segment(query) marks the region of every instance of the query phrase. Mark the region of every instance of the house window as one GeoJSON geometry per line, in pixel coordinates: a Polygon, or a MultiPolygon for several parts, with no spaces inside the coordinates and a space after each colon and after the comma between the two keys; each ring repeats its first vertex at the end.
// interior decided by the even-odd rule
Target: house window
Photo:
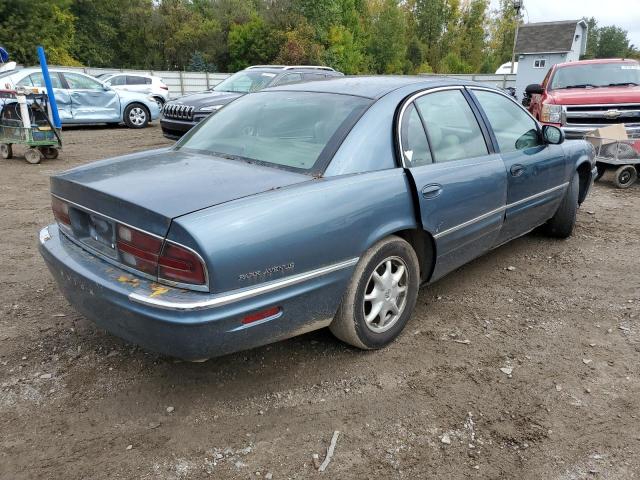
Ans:
{"type": "Polygon", "coordinates": [[[534,62],[534,68],[545,68],[546,64],[546,59],[536,59],[534,62]]]}

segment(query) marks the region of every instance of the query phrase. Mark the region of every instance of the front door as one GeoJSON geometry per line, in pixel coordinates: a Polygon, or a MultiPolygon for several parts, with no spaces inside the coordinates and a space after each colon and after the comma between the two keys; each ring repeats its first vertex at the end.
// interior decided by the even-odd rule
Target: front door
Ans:
{"type": "Polygon", "coordinates": [[[119,97],[115,91],[108,88],[106,90],[104,85],[91,77],[78,73],[72,72],[64,72],[62,74],[67,83],[69,94],[71,98],[71,108],[72,118],[74,123],[91,123],[114,122],[121,120],[119,97]]]}
{"type": "Polygon", "coordinates": [[[542,224],[554,214],[565,192],[567,185],[564,181],[566,177],[566,164],[563,148],[559,145],[548,145],[544,142],[537,122],[519,105],[508,97],[494,91],[472,88],[473,95],[485,114],[492,130],[507,172],[508,188],[505,223],[497,243],[502,243],[527,232],[542,224]]]}
{"type": "Polygon", "coordinates": [[[433,236],[435,241],[437,261],[432,281],[440,277],[489,250],[496,242],[502,225],[507,191],[507,183],[504,165],[499,155],[491,153],[477,117],[468,102],[463,89],[458,87],[426,92],[407,106],[402,115],[400,127],[400,141],[404,163],[415,185],[423,228],[433,236]]]}

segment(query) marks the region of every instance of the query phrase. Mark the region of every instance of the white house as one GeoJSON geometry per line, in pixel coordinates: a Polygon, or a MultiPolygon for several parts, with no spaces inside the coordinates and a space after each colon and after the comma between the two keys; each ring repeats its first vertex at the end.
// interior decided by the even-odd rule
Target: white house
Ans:
{"type": "Polygon", "coordinates": [[[535,83],[542,83],[546,74],[552,66],[559,63],[575,61],[579,60],[586,50],[588,27],[584,20],[573,20],[571,21],[545,22],[524,24],[519,27],[516,45],[516,52],[518,64],[518,69],[516,81],[516,90],[518,98],[521,98],[527,85],[535,83]]]}

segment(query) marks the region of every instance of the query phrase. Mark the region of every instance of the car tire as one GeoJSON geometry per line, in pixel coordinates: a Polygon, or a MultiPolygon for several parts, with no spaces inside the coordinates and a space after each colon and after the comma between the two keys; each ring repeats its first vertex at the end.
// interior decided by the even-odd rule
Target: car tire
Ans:
{"type": "Polygon", "coordinates": [[[165,103],[165,100],[161,97],[154,97],[154,99],[158,105],[161,111],[165,103]]]}
{"type": "Polygon", "coordinates": [[[143,105],[138,103],[134,103],[127,106],[124,111],[123,120],[127,127],[137,129],[144,128],[148,126],[150,115],[148,109],[143,105]]]}
{"type": "Polygon", "coordinates": [[[380,349],[391,343],[402,331],[412,314],[416,302],[420,280],[420,273],[418,257],[409,243],[397,236],[390,236],[380,241],[366,251],[357,264],[340,306],[330,326],[331,332],[338,338],[346,343],[362,349],[380,349]],[[396,307],[394,312],[392,304],[396,307]]]}
{"type": "Polygon", "coordinates": [[[597,164],[597,174],[594,179],[594,181],[596,181],[600,180],[605,173],[606,173],[607,169],[606,165],[601,164],[597,164]]]}
{"type": "Polygon", "coordinates": [[[544,230],[547,235],[557,238],[567,238],[572,235],[576,221],[578,207],[579,189],[579,177],[576,171],[566,191],[561,203],[553,217],[544,225],[544,230]]]}
{"type": "Polygon", "coordinates": [[[617,188],[624,189],[628,188],[635,183],[638,177],[638,173],[635,166],[631,165],[625,165],[618,168],[615,173],[614,179],[614,183],[617,188]]]}

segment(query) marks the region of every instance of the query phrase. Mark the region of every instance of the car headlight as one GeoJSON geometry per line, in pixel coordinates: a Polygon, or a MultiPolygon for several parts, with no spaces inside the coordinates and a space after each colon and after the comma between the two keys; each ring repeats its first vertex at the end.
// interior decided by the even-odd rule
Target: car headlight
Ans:
{"type": "Polygon", "coordinates": [[[201,112],[213,112],[218,110],[224,106],[219,104],[217,105],[211,105],[205,106],[201,108],[200,109],[201,112]]]}
{"type": "Polygon", "coordinates": [[[552,123],[561,124],[562,105],[547,104],[543,104],[541,114],[541,121],[547,123],[552,123]]]}

